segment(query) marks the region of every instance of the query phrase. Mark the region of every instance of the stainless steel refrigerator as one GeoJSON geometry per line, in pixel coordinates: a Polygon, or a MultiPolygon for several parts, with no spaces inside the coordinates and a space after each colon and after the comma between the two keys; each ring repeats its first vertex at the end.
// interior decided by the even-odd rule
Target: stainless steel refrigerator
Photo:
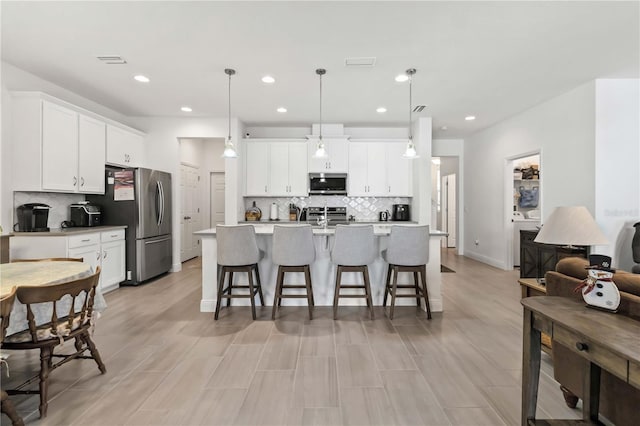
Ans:
{"type": "Polygon", "coordinates": [[[108,167],[105,173],[105,196],[87,195],[87,200],[100,205],[102,209],[102,224],[107,225],[128,225],[125,231],[126,243],[126,280],[123,284],[137,285],[170,270],[172,263],[171,173],[141,168],[131,169],[108,167]]]}

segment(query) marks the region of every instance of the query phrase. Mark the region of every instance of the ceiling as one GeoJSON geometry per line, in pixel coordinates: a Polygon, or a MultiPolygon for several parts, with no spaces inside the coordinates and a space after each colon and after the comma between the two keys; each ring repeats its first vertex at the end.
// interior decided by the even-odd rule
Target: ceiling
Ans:
{"type": "Polygon", "coordinates": [[[395,82],[393,77],[414,66],[413,103],[428,106],[419,116],[433,116],[435,137],[464,137],[595,78],[640,76],[639,2],[265,2],[1,2],[3,60],[128,116],[227,116],[227,78],[224,67],[238,70],[232,81],[232,115],[251,125],[296,125],[318,122],[319,88],[316,67],[328,69],[323,81],[323,121],[350,125],[384,126],[408,122],[408,84],[395,82]],[[376,57],[375,67],[346,68],[344,62],[346,57],[376,57]],[[105,65],[97,59],[97,55],[122,55],[127,65],[105,65]],[[131,77],[142,73],[152,80],[146,84],[138,83],[131,77]],[[275,77],[276,83],[268,86],[259,79],[268,74],[275,77]],[[192,106],[192,114],[179,111],[182,105],[192,106]],[[385,115],[375,112],[380,105],[387,108],[385,115]],[[477,115],[476,121],[464,121],[466,115],[477,115]],[[281,105],[289,110],[284,114],[275,111],[281,105]]]}

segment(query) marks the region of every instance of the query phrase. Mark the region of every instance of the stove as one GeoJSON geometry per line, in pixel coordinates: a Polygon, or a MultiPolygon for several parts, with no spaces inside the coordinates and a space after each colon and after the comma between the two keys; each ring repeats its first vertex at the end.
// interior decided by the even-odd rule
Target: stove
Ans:
{"type": "MultiPolygon", "coordinates": [[[[348,224],[346,207],[327,207],[327,213],[328,225],[344,224],[348,224]]],[[[309,207],[307,210],[307,222],[312,224],[316,224],[324,215],[324,207],[309,207]]]]}

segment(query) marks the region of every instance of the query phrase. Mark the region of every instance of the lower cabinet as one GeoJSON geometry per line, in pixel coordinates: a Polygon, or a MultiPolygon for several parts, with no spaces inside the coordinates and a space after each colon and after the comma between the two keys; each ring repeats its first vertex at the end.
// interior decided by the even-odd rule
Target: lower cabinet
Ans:
{"type": "Polygon", "coordinates": [[[99,266],[101,270],[99,286],[100,290],[105,293],[118,288],[120,283],[125,280],[125,233],[123,228],[115,230],[65,236],[33,236],[15,235],[11,241],[11,258],[15,259],[59,257],[82,258],[84,263],[89,263],[94,270],[99,266]]]}
{"type": "Polygon", "coordinates": [[[554,270],[558,261],[565,257],[580,257],[587,258],[589,253],[589,247],[582,246],[570,248],[556,245],[538,243],[534,241],[538,231],[532,230],[520,230],[520,278],[544,278],[545,272],[554,270]]]}

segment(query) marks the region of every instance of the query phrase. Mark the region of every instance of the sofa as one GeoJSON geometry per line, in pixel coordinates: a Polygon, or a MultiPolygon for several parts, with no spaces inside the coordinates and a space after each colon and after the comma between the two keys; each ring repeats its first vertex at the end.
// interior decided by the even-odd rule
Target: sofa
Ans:
{"type": "MultiPolygon", "coordinates": [[[[638,417],[640,413],[640,390],[633,387],[604,371],[601,378],[600,403],[600,414],[616,425],[620,426],[629,425],[639,425],[638,417]]],[[[561,384],[567,405],[575,407],[578,398],[583,396],[582,381],[583,372],[587,365],[587,361],[574,354],[568,348],[554,341],[552,347],[554,371],[554,377],[561,384]]],[[[545,274],[547,296],[561,296],[582,300],[581,294],[573,291],[587,276],[588,261],[584,258],[570,257],[562,259],[557,263],[555,271],[550,271],[545,274]]],[[[613,280],[620,290],[621,302],[617,312],[610,315],[624,315],[640,321],[640,275],[616,270],[613,280]]]]}

